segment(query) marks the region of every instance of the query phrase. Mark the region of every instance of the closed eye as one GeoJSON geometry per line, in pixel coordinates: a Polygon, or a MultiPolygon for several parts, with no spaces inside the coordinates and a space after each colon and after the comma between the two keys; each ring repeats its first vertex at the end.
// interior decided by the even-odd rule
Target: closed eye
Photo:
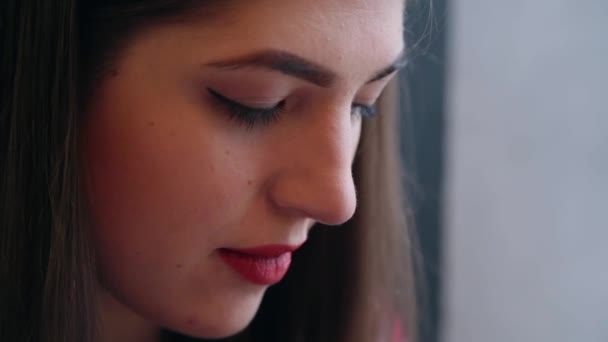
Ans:
{"type": "Polygon", "coordinates": [[[377,111],[375,105],[369,105],[357,103],[354,103],[351,108],[351,114],[354,115],[358,115],[363,118],[371,118],[377,115],[377,111]]]}
{"type": "Polygon", "coordinates": [[[241,124],[245,125],[249,130],[259,125],[266,125],[271,123],[278,119],[279,115],[284,108],[284,101],[282,101],[273,106],[265,107],[254,107],[242,104],[223,95],[209,88],[208,91],[213,97],[226,111],[230,119],[234,120],[241,124]]]}
{"type": "MultiPolygon", "coordinates": [[[[274,106],[262,107],[255,107],[243,104],[227,97],[211,89],[208,89],[209,94],[221,105],[228,115],[230,119],[234,120],[250,129],[260,125],[262,126],[270,124],[277,120],[284,109],[285,105],[285,100],[281,101],[274,106]]],[[[368,105],[360,103],[353,103],[351,106],[351,115],[360,117],[365,119],[374,117],[378,114],[374,105],[368,105]]]]}

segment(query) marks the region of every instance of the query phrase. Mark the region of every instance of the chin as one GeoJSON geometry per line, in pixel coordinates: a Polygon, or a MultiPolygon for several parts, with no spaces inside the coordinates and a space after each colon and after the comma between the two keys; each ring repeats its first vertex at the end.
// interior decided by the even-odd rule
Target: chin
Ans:
{"type": "Polygon", "coordinates": [[[239,301],[229,300],[219,305],[209,305],[202,311],[191,315],[185,320],[185,324],[178,327],[173,331],[196,338],[215,339],[225,338],[237,334],[242,331],[250,324],[258,310],[262,297],[263,296],[259,295],[239,301]]]}
{"type": "MultiPolygon", "coordinates": [[[[201,329],[194,329],[190,332],[185,332],[186,334],[196,338],[217,339],[226,338],[237,334],[244,330],[250,323],[255,315],[255,311],[254,313],[245,317],[232,317],[222,321],[218,321],[206,326],[201,326],[201,329]]],[[[243,316],[245,315],[239,314],[239,316],[243,316]]]]}

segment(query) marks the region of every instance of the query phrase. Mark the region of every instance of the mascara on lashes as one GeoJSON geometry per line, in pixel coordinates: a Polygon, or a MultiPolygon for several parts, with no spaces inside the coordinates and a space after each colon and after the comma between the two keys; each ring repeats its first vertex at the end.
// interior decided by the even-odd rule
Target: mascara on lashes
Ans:
{"type": "MultiPolygon", "coordinates": [[[[225,96],[210,88],[207,88],[208,92],[212,95],[214,99],[227,108],[231,119],[237,120],[239,122],[245,124],[248,128],[252,128],[260,124],[269,124],[278,119],[279,115],[284,108],[284,100],[271,107],[253,107],[242,104],[225,96]]],[[[351,107],[351,114],[360,116],[363,118],[371,118],[377,115],[377,111],[374,105],[367,105],[359,103],[353,103],[351,107]]]]}
{"type": "Polygon", "coordinates": [[[223,95],[209,88],[207,90],[218,103],[227,109],[230,118],[244,125],[250,129],[258,125],[265,125],[274,122],[278,117],[284,106],[284,101],[279,102],[277,105],[270,107],[253,107],[242,104],[223,95]]]}

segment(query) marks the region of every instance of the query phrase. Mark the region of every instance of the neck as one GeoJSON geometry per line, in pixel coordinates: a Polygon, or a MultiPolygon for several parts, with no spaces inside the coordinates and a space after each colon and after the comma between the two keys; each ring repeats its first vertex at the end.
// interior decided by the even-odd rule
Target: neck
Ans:
{"type": "Polygon", "coordinates": [[[100,326],[98,342],[160,342],[160,329],[139,315],[135,313],[109,293],[104,289],[98,289],[100,326]]]}

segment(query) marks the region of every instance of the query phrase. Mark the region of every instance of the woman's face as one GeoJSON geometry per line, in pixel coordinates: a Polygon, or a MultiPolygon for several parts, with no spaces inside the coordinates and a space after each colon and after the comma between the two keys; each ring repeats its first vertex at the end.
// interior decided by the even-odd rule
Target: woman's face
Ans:
{"type": "Polygon", "coordinates": [[[137,317],[154,325],[202,337],[218,337],[233,334],[244,328],[253,317],[267,287],[280,279],[289,263],[288,249],[302,244],[315,221],[337,226],[352,217],[357,203],[351,168],[361,131],[361,116],[376,99],[390,77],[378,74],[395,63],[402,50],[402,0],[260,0],[229,5],[218,17],[151,28],[137,35],[120,56],[110,76],[99,86],[87,114],[84,149],[95,244],[99,260],[102,307],[118,315],[137,317]]]}

